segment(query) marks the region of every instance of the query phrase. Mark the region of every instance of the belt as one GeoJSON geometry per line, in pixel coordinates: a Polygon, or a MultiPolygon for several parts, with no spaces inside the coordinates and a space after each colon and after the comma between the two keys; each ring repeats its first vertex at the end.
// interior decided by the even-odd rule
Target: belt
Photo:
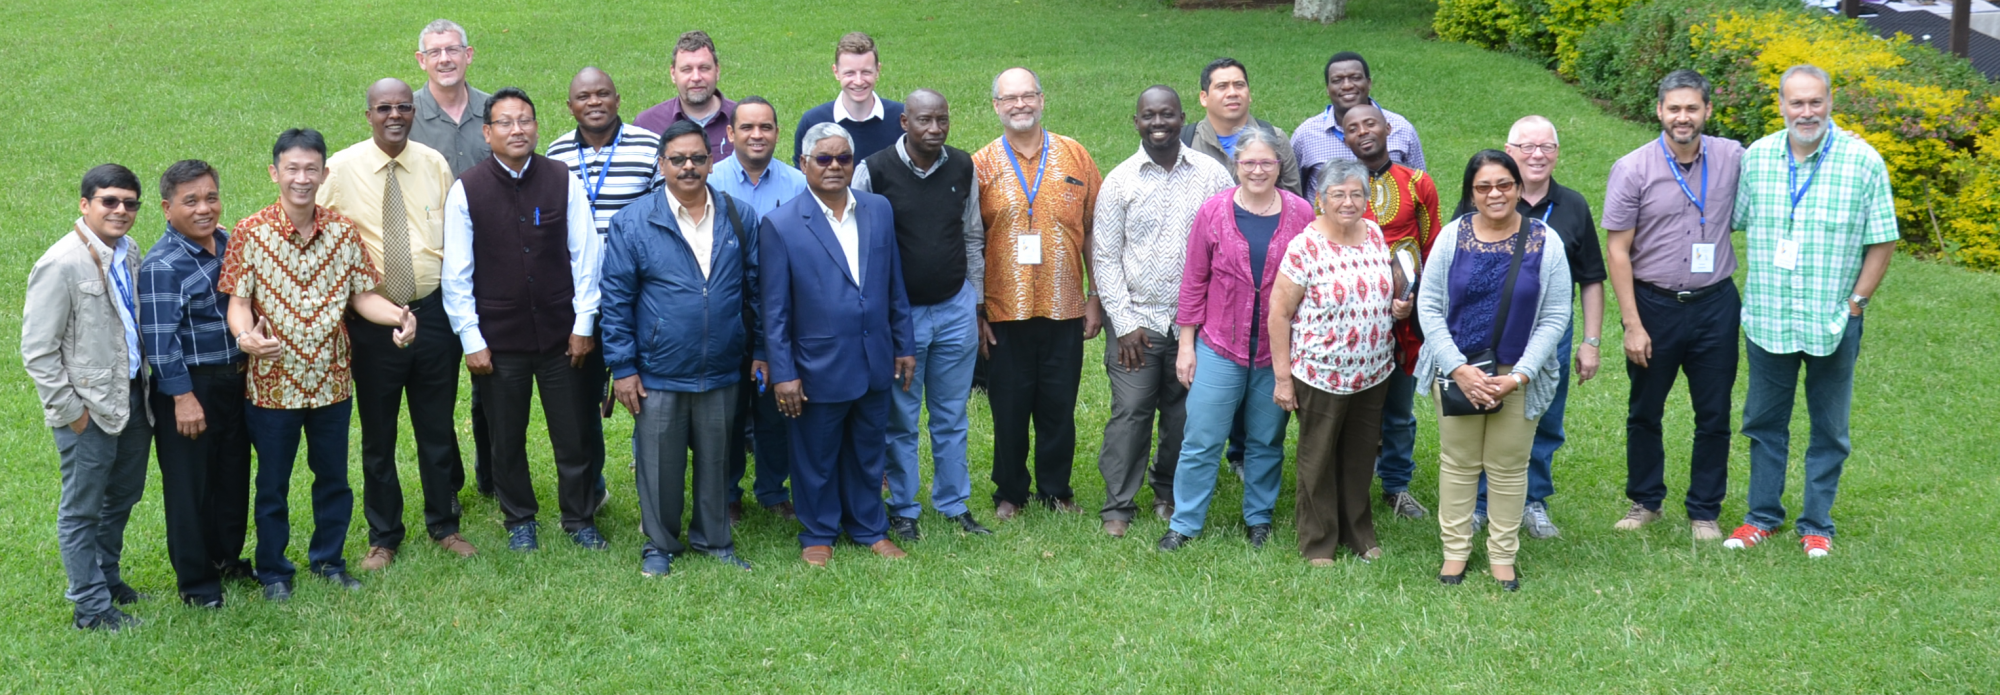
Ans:
{"type": "Polygon", "coordinates": [[[1634,285],[1674,299],[1680,303],[1691,303],[1702,300],[1726,287],[1733,287],[1733,279],[1727,278],[1721,281],[1698,289],[1686,291],[1679,291],[1669,290],[1646,282],[1634,280],[1634,285]]]}

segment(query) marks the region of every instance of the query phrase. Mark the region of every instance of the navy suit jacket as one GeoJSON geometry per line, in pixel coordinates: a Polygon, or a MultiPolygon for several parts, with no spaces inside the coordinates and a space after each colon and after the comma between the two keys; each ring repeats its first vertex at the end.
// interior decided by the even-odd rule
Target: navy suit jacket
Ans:
{"type": "Polygon", "coordinates": [[[914,355],[914,331],[900,265],[890,204],[881,195],[850,190],[855,199],[861,279],[858,285],[850,272],[846,258],[827,218],[810,190],[766,214],[760,232],[761,315],[765,331],[765,349],[772,385],[800,378],[807,399],[821,403],[850,401],[894,384],[894,358],[914,355]]]}

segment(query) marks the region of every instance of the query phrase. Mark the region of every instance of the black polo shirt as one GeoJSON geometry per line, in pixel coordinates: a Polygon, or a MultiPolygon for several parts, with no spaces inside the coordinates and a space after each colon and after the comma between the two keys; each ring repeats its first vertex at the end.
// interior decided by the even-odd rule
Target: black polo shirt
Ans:
{"type": "MultiPolygon", "coordinates": [[[[1535,205],[1528,205],[1524,198],[1516,204],[1521,214],[1543,220],[1546,225],[1556,230],[1564,244],[1566,256],[1574,283],[1579,286],[1603,283],[1608,277],[1593,214],[1587,200],[1579,193],[1550,179],[1550,193],[1535,205]]],[[[1453,217],[1458,218],[1474,211],[1469,200],[1461,200],[1453,217]]]]}

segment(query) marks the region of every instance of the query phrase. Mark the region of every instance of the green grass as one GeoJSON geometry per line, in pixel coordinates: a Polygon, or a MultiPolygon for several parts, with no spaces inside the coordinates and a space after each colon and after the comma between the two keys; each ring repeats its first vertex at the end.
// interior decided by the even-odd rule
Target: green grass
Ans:
{"type": "MultiPolygon", "coordinates": [[[[223,612],[190,612],[174,602],[155,479],[127,534],[126,578],[157,598],[135,610],[149,625],[116,637],[72,632],[55,545],[56,455],[15,352],[0,367],[0,590],[0,692],[1134,691],[1993,692],[2000,681],[2000,614],[1992,531],[2000,490],[1989,430],[2000,370],[1980,356],[2000,339],[2000,278],[1899,258],[1875,302],[1856,384],[1853,454],[1836,514],[1842,529],[1834,557],[1812,563],[1786,542],[1740,555],[1689,542],[1682,517],[1630,535],[1608,529],[1622,511],[1624,376],[1614,356],[1601,378],[1572,390],[1569,445],[1557,458],[1559,540],[1523,542],[1524,592],[1506,596],[1481,577],[1456,590],[1436,586],[1436,524],[1381,520],[1385,560],[1312,571],[1290,549],[1291,493],[1281,498],[1274,547],[1254,553],[1241,541],[1240,485],[1225,475],[1206,538],[1170,557],[1149,550],[1164,525],[1143,519],[1123,542],[1100,536],[1094,517],[1032,512],[989,538],[957,538],[932,514],[909,560],[892,564],[843,547],[828,572],[799,564],[792,529],[756,512],[739,528],[738,548],[759,567],[748,575],[691,557],[667,580],[641,580],[630,473],[610,465],[616,498],[603,521],[614,550],[594,555],[557,543],[535,556],[507,554],[495,504],[466,491],[466,534],[486,552],[462,562],[414,541],[400,562],[351,596],[306,579],[291,604],[269,605],[237,586],[223,612]]],[[[884,95],[933,86],[959,104],[954,144],[974,149],[998,133],[980,98],[998,69],[1026,63],[1045,76],[1051,129],[1080,138],[1106,170],[1137,148],[1127,120],[1137,92],[1156,81],[1180,87],[1192,108],[1199,65],[1227,53],[1251,65],[1259,115],[1288,129],[1324,105],[1318,70],[1331,51],[1357,47],[1372,58],[1380,101],[1418,123],[1449,205],[1460,161],[1499,140],[1517,116],[1545,113],[1566,136],[1560,179],[1598,200],[1609,164],[1655,130],[1609,117],[1542,69],[1521,59],[1423,40],[1429,2],[1354,0],[1351,20],[1329,27],[1291,21],[1286,10],[1183,13],[1149,0],[847,3],[433,3],[418,12],[398,3],[131,3],[110,8],[27,0],[0,7],[0,107],[12,124],[0,131],[0,331],[15,331],[26,269],[73,217],[75,181],[89,165],[118,160],[151,182],[171,160],[202,156],[221,167],[228,220],[249,214],[274,197],[263,171],[269,140],[285,126],[318,126],[339,146],[366,138],[361,93],[378,76],[422,79],[410,55],[416,29],[436,15],[466,23],[479,52],[471,74],[482,89],[518,84],[542,100],[545,142],[567,128],[558,95],[575,69],[595,63],[620,81],[627,116],[670,95],[665,51],[679,31],[702,26],[721,42],[725,93],[771,97],[785,122],[835,93],[825,65],[839,33],[867,29],[884,46],[884,95]]],[[[1080,401],[1076,489],[1087,508],[1103,499],[1093,462],[1109,399],[1093,342],[1080,401]]],[[[974,399],[975,501],[989,495],[990,417],[974,399]]],[[[1436,427],[1427,415],[1419,428],[1417,493],[1435,501],[1436,427]]],[[[1681,467],[1691,419],[1681,395],[1670,406],[1670,460],[1681,467]]],[[[1725,523],[1742,514],[1748,447],[1738,439],[1725,523]]],[[[295,556],[309,525],[303,471],[295,481],[295,556]]],[[[532,449],[545,501],[553,488],[546,445],[532,449]]],[[[621,416],[608,431],[612,452],[624,451],[631,420],[621,416]]],[[[150,246],[163,222],[149,209],[135,236],[150,246]]],[[[364,552],[365,526],[357,509],[347,557],[364,552]]]]}

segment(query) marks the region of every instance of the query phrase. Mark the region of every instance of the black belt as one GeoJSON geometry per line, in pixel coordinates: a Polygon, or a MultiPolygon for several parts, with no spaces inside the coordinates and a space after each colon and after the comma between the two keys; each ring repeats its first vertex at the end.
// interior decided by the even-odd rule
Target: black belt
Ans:
{"type": "Polygon", "coordinates": [[[1721,281],[1705,287],[1687,291],[1679,291],[1669,290],[1646,282],[1634,280],[1634,285],[1674,299],[1680,303],[1692,303],[1703,299],[1727,287],[1733,287],[1733,279],[1727,278],[1721,281]]]}

